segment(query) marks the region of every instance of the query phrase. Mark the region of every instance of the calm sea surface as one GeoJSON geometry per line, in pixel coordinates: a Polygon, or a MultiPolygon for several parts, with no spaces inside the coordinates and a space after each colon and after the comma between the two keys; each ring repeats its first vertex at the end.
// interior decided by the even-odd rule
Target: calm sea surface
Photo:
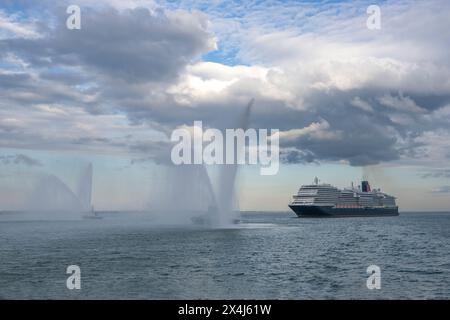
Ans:
{"type": "Polygon", "coordinates": [[[233,229],[211,230],[195,227],[156,226],[152,219],[143,219],[127,214],[105,214],[102,220],[60,221],[13,221],[0,216],[0,298],[9,299],[108,299],[322,299],[393,299],[450,299],[450,213],[404,213],[398,217],[323,219],[298,219],[291,213],[261,213],[243,214],[241,226],[233,229]],[[66,267],[77,264],[81,269],[81,290],[67,290],[66,285],[66,267]],[[373,264],[381,267],[381,290],[370,290],[366,288],[367,267],[373,264]]]}

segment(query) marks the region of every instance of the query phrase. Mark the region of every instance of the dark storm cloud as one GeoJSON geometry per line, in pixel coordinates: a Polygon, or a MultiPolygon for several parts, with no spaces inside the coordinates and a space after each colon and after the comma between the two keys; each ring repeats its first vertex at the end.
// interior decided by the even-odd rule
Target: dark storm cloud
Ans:
{"type": "Polygon", "coordinates": [[[31,78],[28,74],[24,73],[16,73],[12,74],[0,74],[0,88],[2,88],[2,91],[8,89],[14,89],[21,88],[25,87],[25,83],[31,79],[31,78]]]}
{"type": "Polygon", "coordinates": [[[420,106],[430,111],[436,110],[450,104],[450,95],[449,93],[445,94],[438,94],[440,93],[434,94],[424,94],[410,93],[410,98],[414,101],[420,106]]]}
{"type": "MultiPolygon", "coordinates": [[[[298,152],[288,151],[284,161],[290,163],[296,162],[328,160],[334,161],[347,160],[351,165],[360,166],[376,164],[380,162],[396,160],[403,156],[411,158],[420,158],[424,156],[421,148],[424,144],[414,140],[424,131],[436,129],[437,121],[429,121],[425,117],[434,111],[450,103],[450,95],[438,95],[418,96],[408,92],[400,93],[393,90],[389,91],[378,88],[362,88],[350,90],[314,90],[307,95],[304,100],[308,108],[303,112],[299,111],[296,115],[291,112],[286,112],[286,123],[297,122],[297,127],[304,127],[308,124],[321,119],[326,122],[328,126],[324,132],[330,133],[330,137],[316,138],[312,135],[308,134],[281,143],[282,147],[294,148],[298,152]],[[365,102],[370,109],[359,108],[354,106],[355,97],[365,102]],[[393,107],[384,105],[382,97],[392,97],[392,101],[398,104],[393,107]],[[416,112],[404,108],[418,105],[424,111],[416,112]]],[[[448,121],[442,119],[441,126],[448,126],[448,121]]],[[[282,110],[278,110],[277,118],[284,114],[282,110]]],[[[282,129],[284,124],[279,123],[282,129]]],[[[278,125],[272,121],[273,126],[278,125]]]]}
{"type": "Polygon", "coordinates": [[[80,30],[69,30],[65,25],[67,16],[64,9],[59,7],[56,26],[52,29],[47,30],[43,37],[32,39],[15,38],[0,41],[1,53],[13,52],[26,61],[37,67],[74,66],[83,66],[88,73],[93,69],[101,76],[120,78],[130,82],[143,81],[165,81],[177,76],[178,72],[192,59],[213,48],[213,40],[206,29],[207,19],[203,16],[184,13],[174,13],[167,15],[161,11],[153,13],[144,8],[129,9],[121,11],[111,8],[103,9],[82,8],[82,26],[80,30]]]}
{"type": "MultiPolygon", "coordinates": [[[[385,86],[377,79],[351,85],[346,89],[331,85],[309,88],[310,82],[327,83],[329,74],[323,71],[325,79],[315,79],[321,76],[321,69],[310,80],[307,74],[297,77],[296,73],[271,84],[271,89],[285,86],[288,81],[289,95],[271,96],[265,90],[264,85],[271,81],[269,76],[262,79],[236,73],[235,82],[218,94],[216,99],[198,99],[186,94],[194,103],[186,105],[177,95],[187,89],[181,88],[176,92],[170,91],[186,71],[185,67],[214,47],[214,39],[207,29],[208,22],[203,15],[181,11],[151,11],[143,8],[121,10],[105,7],[95,9],[82,7],[82,30],[68,30],[65,25],[65,8],[58,7],[54,24],[41,25],[39,38],[15,38],[0,40],[0,58],[12,54],[22,59],[33,72],[0,73],[0,86],[5,91],[0,101],[4,105],[10,106],[12,118],[16,106],[25,106],[40,103],[82,107],[92,115],[125,113],[132,127],[145,123],[169,137],[172,130],[181,125],[191,126],[195,120],[202,120],[205,127],[224,128],[238,127],[248,100],[253,97],[257,100],[250,116],[250,127],[265,129],[275,128],[286,132],[308,128],[315,123],[324,125],[296,133],[289,139],[281,141],[281,160],[286,163],[296,163],[345,160],[352,165],[360,166],[395,160],[402,157],[417,158],[422,156],[421,143],[414,140],[424,132],[449,125],[445,118],[433,118],[432,113],[450,104],[450,94],[437,90],[408,90],[406,85],[396,83],[385,86]],[[294,85],[297,79],[306,84],[307,90],[294,85]],[[297,97],[298,105],[292,106],[292,96],[297,97]]],[[[66,142],[71,147],[108,145],[152,156],[138,157],[134,163],[150,159],[159,162],[166,162],[170,144],[163,142],[143,142],[130,139],[118,142],[105,138],[70,135],[66,142]]],[[[55,147],[65,142],[53,136],[56,143],[47,142],[46,135],[23,133],[19,127],[11,129],[11,122],[5,123],[0,122],[0,139],[12,143],[31,145],[35,142],[55,147]]],[[[227,69],[224,76],[219,66],[212,77],[226,77],[227,69]]],[[[345,69],[339,69],[339,75],[352,79],[345,69]]]]}
{"type": "MultiPolygon", "coordinates": [[[[388,95],[393,98],[394,102],[401,101],[399,93],[364,88],[357,90],[314,90],[305,97],[305,109],[293,109],[281,101],[255,95],[256,101],[250,116],[250,127],[260,129],[276,128],[282,131],[306,127],[312,123],[323,120],[330,126],[323,131],[332,136],[336,132],[335,138],[314,138],[307,134],[287,142],[281,141],[281,147],[287,149],[282,152],[282,160],[288,163],[322,161],[332,161],[347,160],[351,165],[360,166],[376,164],[383,161],[390,161],[398,159],[402,156],[411,156],[420,157],[419,144],[413,139],[424,130],[432,129],[433,123],[425,121],[421,117],[433,111],[433,106],[420,113],[412,113],[407,110],[395,109],[381,104],[379,98],[388,95]],[[371,104],[372,112],[355,107],[351,103],[356,96],[371,104]],[[412,123],[395,122],[391,115],[395,115],[401,119],[409,118],[412,123]]],[[[161,101],[153,103],[132,97],[121,97],[120,104],[131,120],[137,123],[147,122],[148,118],[166,128],[164,132],[169,132],[178,125],[192,125],[195,120],[202,120],[205,127],[224,128],[235,128],[245,109],[245,100],[237,98],[230,92],[230,97],[222,100],[196,104],[193,108],[180,105],[168,95],[161,101]]],[[[434,98],[436,104],[445,105],[447,97],[434,98]]],[[[407,93],[402,95],[413,101],[407,93]]]]}
{"type": "Polygon", "coordinates": [[[286,164],[290,164],[309,163],[316,162],[316,157],[312,152],[308,151],[301,151],[301,150],[285,148],[280,151],[280,160],[281,162],[286,164]]]}
{"type": "MultiPolygon", "coordinates": [[[[288,142],[281,141],[281,147],[286,149],[282,154],[282,160],[288,163],[321,161],[322,160],[347,160],[353,165],[365,165],[398,159],[402,153],[408,152],[408,145],[398,146],[398,139],[402,138],[408,140],[409,136],[402,126],[392,122],[382,111],[370,114],[357,110],[351,106],[348,97],[341,98],[336,94],[330,97],[325,92],[317,92],[315,97],[308,102],[312,105],[306,110],[295,110],[278,101],[272,101],[262,98],[256,101],[255,106],[250,115],[250,127],[255,128],[276,128],[282,130],[289,130],[295,128],[303,128],[320,119],[324,120],[330,125],[326,131],[339,133],[335,139],[314,139],[308,134],[288,142]]],[[[173,128],[183,124],[192,125],[194,120],[202,120],[205,127],[226,128],[236,127],[244,111],[245,103],[235,100],[205,105],[200,104],[193,108],[183,107],[174,102],[161,105],[145,105],[138,101],[128,104],[126,110],[131,118],[140,121],[151,119],[169,128],[173,128]]]]}
{"type": "Polygon", "coordinates": [[[88,88],[81,91],[75,88],[74,83],[69,80],[66,81],[68,74],[61,74],[60,76],[47,80],[36,75],[32,77],[30,74],[22,72],[13,72],[9,73],[0,74],[0,87],[1,92],[0,103],[8,105],[12,112],[16,111],[23,108],[29,108],[37,104],[61,104],[67,106],[74,106],[83,107],[89,110],[94,109],[94,105],[97,106],[99,102],[95,100],[95,94],[99,91],[95,88],[88,88]]]}
{"type": "Polygon", "coordinates": [[[70,70],[66,72],[52,72],[48,70],[47,70],[40,72],[40,78],[44,80],[50,81],[56,81],[60,83],[62,83],[73,86],[76,85],[87,83],[92,79],[87,75],[81,72],[76,72],[72,70],[70,70]]]}
{"type": "Polygon", "coordinates": [[[37,166],[42,166],[41,162],[40,161],[23,154],[16,154],[14,155],[0,155],[0,164],[7,165],[13,164],[16,165],[37,166]]]}

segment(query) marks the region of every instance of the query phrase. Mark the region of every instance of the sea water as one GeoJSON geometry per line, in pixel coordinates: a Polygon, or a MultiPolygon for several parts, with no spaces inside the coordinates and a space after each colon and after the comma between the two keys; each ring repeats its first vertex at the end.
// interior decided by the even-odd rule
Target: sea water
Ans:
{"type": "Polygon", "coordinates": [[[13,214],[0,214],[0,298],[11,299],[237,299],[450,299],[450,213],[403,213],[398,217],[319,219],[300,219],[290,212],[268,213],[243,213],[241,223],[234,228],[214,229],[191,225],[160,225],[148,215],[117,213],[100,213],[103,219],[44,221],[17,220],[13,214]],[[66,270],[69,265],[78,265],[81,271],[81,289],[69,290],[66,285],[67,277],[66,270]],[[369,276],[366,271],[369,265],[380,266],[381,288],[369,290],[365,282],[369,276]]]}

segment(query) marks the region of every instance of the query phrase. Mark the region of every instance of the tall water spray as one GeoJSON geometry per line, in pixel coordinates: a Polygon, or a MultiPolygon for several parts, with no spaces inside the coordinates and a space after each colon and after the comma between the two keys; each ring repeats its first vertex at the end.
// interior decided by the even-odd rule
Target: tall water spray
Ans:
{"type": "MultiPolygon", "coordinates": [[[[218,220],[218,227],[226,227],[231,226],[238,217],[239,214],[235,207],[236,200],[235,184],[238,168],[236,161],[235,164],[224,164],[221,168],[219,178],[219,185],[217,198],[218,220]]],[[[237,128],[241,128],[245,131],[248,127],[251,109],[254,103],[253,97],[248,104],[242,117],[239,121],[237,128]]],[[[235,150],[235,154],[245,152],[245,150],[235,150]]]]}
{"type": "MultiPolygon", "coordinates": [[[[152,182],[153,189],[151,193],[150,207],[150,211],[156,213],[162,222],[182,224],[197,221],[202,224],[217,228],[224,228],[232,226],[239,217],[235,185],[238,168],[237,164],[228,164],[220,165],[217,184],[216,193],[215,193],[207,170],[204,164],[183,164],[179,165],[167,165],[161,166],[162,176],[159,181],[152,182]]],[[[255,99],[251,99],[244,112],[235,125],[235,129],[240,129],[247,130],[251,108],[255,99]]],[[[246,150],[235,150],[235,155],[246,150]]]]}
{"type": "Polygon", "coordinates": [[[44,213],[76,212],[81,210],[80,203],[77,195],[61,180],[56,176],[52,174],[41,174],[37,179],[37,180],[34,184],[33,189],[26,205],[27,211],[44,213]]]}
{"type": "Polygon", "coordinates": [[[206,213],[210,208],[215,206],[215,197],[206,168],[202,165],[170,165],[162,166],[162,176],[159,181],[154,181],[151,199],[150,210],[158,215],[161,222],[166,223],[177,223],[175,224],[192,223],[191,219],[195,217],[206,213]]]}
{"type": "Polygon", "coordinates": [[[88,212],[92,210],[92,180],[93,172],[92,165],[90,162],[83,171],[81,175],[79,180],[77,193],[80,204],[81,210],[85,212],[88,212]]]}
{"type": "Polygon", "coordinates": [[[25,212],[33,213],[35,217],[46,218],[77,218],[81,216],[80,214],[87,212],[91,210],[92,187],[92,164],[88,164],[79,177],[78,186],[76,192],[72,191],[60,178],[52,174],[40,174],[34,184],[25,206],[25,212]]]}

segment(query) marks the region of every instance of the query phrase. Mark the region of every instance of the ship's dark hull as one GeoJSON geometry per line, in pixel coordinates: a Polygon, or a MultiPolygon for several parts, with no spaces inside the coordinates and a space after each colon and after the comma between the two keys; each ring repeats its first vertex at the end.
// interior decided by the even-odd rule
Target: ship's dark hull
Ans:
{"type": "Polygon", "coordinates": [[[317,206],[289,205],[290,208],[296,213],[298,217],[318,217],[316,218],[325,217],[366,217],[389,216],[399,216],[398,207],[392,208],[373,208],[369,207],[363,208],[337,208],[329,206],[317,206]]]}

